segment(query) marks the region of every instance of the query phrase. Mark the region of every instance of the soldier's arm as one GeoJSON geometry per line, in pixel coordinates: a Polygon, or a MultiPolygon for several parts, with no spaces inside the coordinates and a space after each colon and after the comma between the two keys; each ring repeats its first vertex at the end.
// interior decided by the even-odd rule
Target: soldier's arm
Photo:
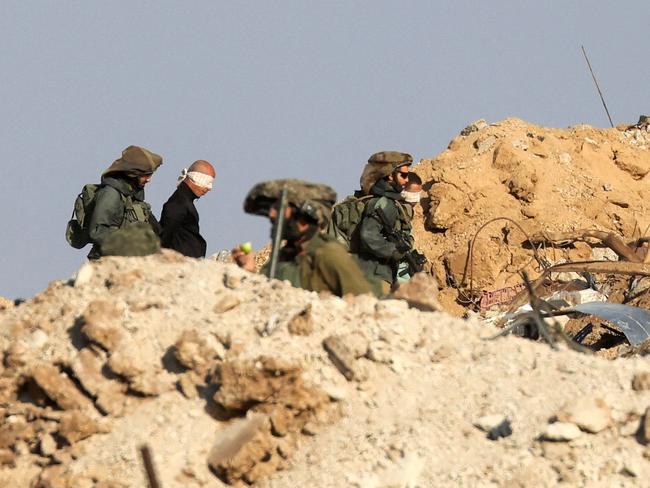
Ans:
{"type": "MultiPolygon", "coordinates": [[[[397,250],[395,244],[387,239],[382,231],[384,227],[379,217],[376,213],[376,209],[372,209],[368,216],[362,220],[360,234],[360,239],[363,246],[374,256],[381,259],[389,259],[394,256],[397,250]]],[[[382,208],[391,227],[395,222],[398,216],[396,207],[389,204],[382,208]]]]}
{"type": "Polygon", "coordinates": [[[95,200],[95,206],[89,224],[89,236],[92,242],[96,244],[101,244],[101,242],[106,235],[116,230],[121,226],[124,215],[125,207],[119,192],[115,189],[106,185],[98,191],[95,200]]]}
{"type": "Polygon", "coordinates": [[[332,246],[325,247],[322,253],[316,264],[318,270],[330,289],[335,293],[341,296],[351,293],[355,295],[372,293],[370,284],[365,277],[354,258],[349,254],[343,248],[337,249],[332,246]]]}

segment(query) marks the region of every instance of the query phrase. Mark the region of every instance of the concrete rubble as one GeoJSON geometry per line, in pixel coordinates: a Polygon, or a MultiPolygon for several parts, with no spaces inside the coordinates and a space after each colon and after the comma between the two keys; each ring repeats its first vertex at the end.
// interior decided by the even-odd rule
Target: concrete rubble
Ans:
{"type": "MultiPolygon", "coordinates": [[[[467,261],[468,243],[480,225],[502,214],[523,222],[526,232],[564,231],[597,227],[631,239],[643,225],[648,192],[644,187],[650,137],[645,127],[604,130],[581,125],[565,130],[542,128],[511,118],[494,125],[480,120],[467,127],[440,156],[419,166],[429,196],[415,223],[418,247],[428,255],[434,276],[420,276],[383,301],[367,296],[341,298],[299,290],[216,260],[192,260],[168,251],[142,258],[107,258],[83,265],[72,279],[52,282],[44,291],[16,306],[10,299],[0,302],[0,486],[109,488],[147,486],[139,447],[149,445],[163,487],[286,486],[359,487],[556,486],[631,487],[650,477],[650,368],[646,349],[614,359],[575,352],[560,342],[556,351],[542,343],[509,335],[488,342],[499,330],[475,313],[459,319],[468,304],[456,303],[467,261]]],[[[517,228],[501,224],[487,230],[475,245],[473,282],[478,292],[515,287],[518,269],[536,270],[517,228]]],[[[592,244],[576,242],[563,247],[539,249],[553,263],[592,257],[592,244]]],[[[599,292],[611,299],[624,291],[613,278],[599,292]]],[[[580,286],[557,291],[576,301],[589,294],[580,286]]],[[[634,304],[647,308],[642,280],[636,280],[634,304]]],[[[574,318],[563,326],[569,331],[585,326],[574,318]]],[[[608,329],[603,326],[597,337],[605,342],[608,329]]]]}

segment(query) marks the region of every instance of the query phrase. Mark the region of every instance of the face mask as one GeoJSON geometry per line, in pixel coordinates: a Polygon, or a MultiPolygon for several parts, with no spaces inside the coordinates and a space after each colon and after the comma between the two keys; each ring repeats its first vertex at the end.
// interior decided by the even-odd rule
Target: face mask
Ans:
{"type": "Polygon", "coordinates": [[[401,192],[401,195],[407,203],[416,204],[420,202],[421,194],[421,192],[411,192],[405,190],[401,192]]]}

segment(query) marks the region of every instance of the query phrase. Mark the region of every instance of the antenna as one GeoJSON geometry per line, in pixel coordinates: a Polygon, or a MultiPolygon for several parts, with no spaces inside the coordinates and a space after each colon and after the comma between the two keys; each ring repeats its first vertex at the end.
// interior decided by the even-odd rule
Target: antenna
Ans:
{"type": "Polygon", "coordinates": [[[584,46],[581,45],[581,48],[589,69],[594,82],[603,105],[612,128],[614,127],[614,125],[602,93],[594,73],[586,52],[584,46]]]}

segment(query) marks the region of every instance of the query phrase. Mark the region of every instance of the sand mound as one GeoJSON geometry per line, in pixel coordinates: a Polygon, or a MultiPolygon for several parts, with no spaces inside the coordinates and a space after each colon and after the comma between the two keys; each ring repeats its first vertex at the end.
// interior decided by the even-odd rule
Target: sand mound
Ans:
{"type": "MultiPolygon", "coordinates": [[[[613,129],[599,129],[584,125],[561,129],[544,128],[515,118],[492,124],[477,120],[451,141],[447,150],[431,160],[423,160],[416,171],[423,177],[428,195],[415,226],[417,244],[433,264],[433,270],[440,284],[466,289],[469,285],[470,273],[468,265],[469,244],[481,226],[498,217],[508,217],[521,225],[523,232],[513,223],[502,220],[491,223],[479,234],[474,247],[473,284],[475,289],[491,291],[520,283],[519,270],[526,269],[532,277],[539,273],[540,267],[533,257],[524,232],[530,236],[543,232],[568,232],[593,229],[615,232],[627,242],[647,234],[650,224],[648,174],[650,170],[650,129],[647,124],[613,129]]],[[[594,255],[592,246],[581,241],[570,246],[539,249],[541,259],[551,263],[602,258],[602,253],[594,255]]],[[[448,289],[442,292],[442,300],[450,311],[460,312],[453,304],[457,293],[448,289]]]]}
{"type": "Polygon", "coordinates": [[[512,337],[487,342],[481,338],[496,331],[476,321],[455,319],[443,313],[418,311],[397,300],[379,301],[369,296],[344,299],[302,291],[222,263],[184,259],[172,252],[141,258],[110,258],[81,267],[74,282],[54,282],[47,290],[22,304],[0,312],[0,418],[0,486],[95,487],[147,486],[137,446],[149,444],[164,488],[255,484],[262,487],[307,486],[409,487],[422,486],[552,486],[559,484],[602,486],[636,486],[650,475],[646,409],[650,404],[647,358],[607,361],[512,337]]]}

